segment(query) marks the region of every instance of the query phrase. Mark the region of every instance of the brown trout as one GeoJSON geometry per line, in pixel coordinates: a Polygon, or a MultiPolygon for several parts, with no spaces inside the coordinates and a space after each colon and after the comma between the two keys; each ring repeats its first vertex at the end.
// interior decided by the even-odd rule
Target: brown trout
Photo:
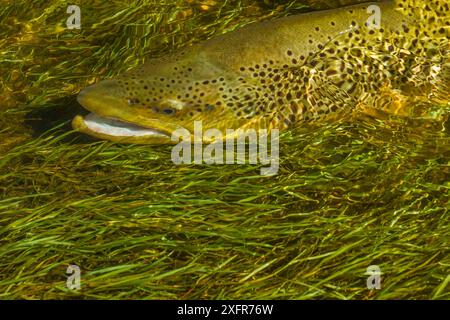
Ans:
{"type": "Polygon", "coordinates": [[[73,121],[74,129],[98,138],[127,143],[166,144],[171,143],[171,135],[175,130],[183,128],[192,132],[195,121],[201,121],[204,129],[215,128],[223,132],[227,129],[285,129],[307,121],[315,121],[339,112],[367,106],[400,113],[403,106],[422,100],[448,106],[450,85],[449,4],[443,0],[397,0],[359,5],[286,17],[267,22],[253,23],[236,31],[221,35],[173,54],[148,61],[143,65],[116,78],[102,81],[81,91],[78,97],[79,103],[92,113],[85,117],[76,116],[73,121]],[[380,17],[379,25],[374,24],[370,17],[377,11],[374,7],[379,9],[380,17]]]}

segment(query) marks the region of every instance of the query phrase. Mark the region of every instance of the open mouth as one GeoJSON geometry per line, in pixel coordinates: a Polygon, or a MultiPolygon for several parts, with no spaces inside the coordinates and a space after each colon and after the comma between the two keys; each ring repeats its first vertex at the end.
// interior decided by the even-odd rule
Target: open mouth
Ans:
{"type": "Polygon", "coordinates": [[[113,136],[123,137],[144,136],[158,135],[163,136],[168,136],[168,135],[158,130],[144,127],[134,124],[125,122],[120,120],[107,118],[100,116],[94,113],[91,113],[86,116],[83,119],[86,126],[89,130],[102,134],[113,136]]]}

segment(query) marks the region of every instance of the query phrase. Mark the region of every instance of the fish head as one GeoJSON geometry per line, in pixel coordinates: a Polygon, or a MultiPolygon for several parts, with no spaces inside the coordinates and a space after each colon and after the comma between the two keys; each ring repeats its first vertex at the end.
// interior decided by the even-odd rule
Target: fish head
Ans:
{"type": "Polygon", "coordinates": [[[76,116],[73,121],[73,127],[77,130],[98,138],[127,143],[160,144],[171,144],[171,136],[177,129],[187,129],[192,135],[195,121],[202,121],[202,129],[214,128],[225,132],[226,129],[240,127],[242,121],[233,110],[233,95],[230,88],[234,80],[225,76],[221,70],[206,63],[200,63],[197,58],[192,62],[181,63],[174,58],[172,61],[155,61],[113,79],[105,80],[88,87],[81,91],[77,98],[80,104],[92,113],[86,117],[76,116]]]}

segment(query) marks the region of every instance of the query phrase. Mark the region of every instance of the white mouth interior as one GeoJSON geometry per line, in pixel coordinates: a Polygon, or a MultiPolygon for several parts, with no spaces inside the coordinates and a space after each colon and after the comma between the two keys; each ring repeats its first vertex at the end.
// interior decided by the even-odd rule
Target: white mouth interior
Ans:
{"type": "Polygon", "coordinates": [[[112,136],[127,137],[136,136],[147,136],[152,135],[165,136],[164,134],[158,131],[136,125],[113,119],[105,118],[93,113],[91,113],[84,117],[84,121],[87,127],[91,130],[95,132],[104,134],[112,136]]]}

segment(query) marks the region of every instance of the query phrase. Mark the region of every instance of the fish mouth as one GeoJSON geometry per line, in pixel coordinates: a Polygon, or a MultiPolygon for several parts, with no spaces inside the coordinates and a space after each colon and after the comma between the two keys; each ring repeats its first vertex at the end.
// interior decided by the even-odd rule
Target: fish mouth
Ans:
{"type": "Polygon", "coordinates": [[[157,141],[161,141],[161,143],[166,143],[170,142],[171,138],[170,132],[150,127],[143,126],[118,119],[101,116],[95,113],[90,113],[85,116],[78,115],[72,120],[72,125],[75,130],[79,131],[98,138],[121,142],[131,142],[138,143],[142,142],[151,143],[157,143],[157,141]]]}

